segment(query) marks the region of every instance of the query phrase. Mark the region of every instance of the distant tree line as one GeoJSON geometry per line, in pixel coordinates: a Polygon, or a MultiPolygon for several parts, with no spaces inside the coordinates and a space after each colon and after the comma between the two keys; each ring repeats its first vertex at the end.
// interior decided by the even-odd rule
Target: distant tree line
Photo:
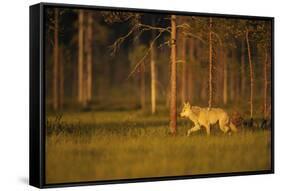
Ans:
{"type": "Polygon", "coordinates": [[[107,89],[125,86],[129,92],[131,87],[139,99],[140,109],[145,111],[149,101],[151,113],[156,114],[159,103],[164,99],[168,106],[170,113],[170,131],[175,135],[177,127],[177,106],[185,102],[200,103],[209,107],[209,108],[237,103],[247,106],[250,118],[254,118],[254,111],[261,109],[254,106],[261,105],[264,119],[269,118],[271,90],[270,84],[271,74],[271,21],[264,19],[242,19],[215,17],[167,15],[157,14],[109,11],[73,10],[55,8],[47,10],[48,19],[46,26],[47,36],[46,60],[50,78],[47,74],[47,89],[52,92],[48,94],[52,109],[56,111],[64,109],[67,101],[65,98],[71,98],[78,108],[91,108],[99,91],[102,96],[108,94],[107,89]]]}

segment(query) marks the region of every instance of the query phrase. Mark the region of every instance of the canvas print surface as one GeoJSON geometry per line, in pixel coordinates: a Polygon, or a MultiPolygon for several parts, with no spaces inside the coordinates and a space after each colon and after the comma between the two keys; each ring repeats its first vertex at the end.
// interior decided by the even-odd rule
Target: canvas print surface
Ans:
{"type": "Polygon", "coordinates": [[[145,12],[68,8],[49,6],[44,10],[44,48],[46,121],[45,126],[45,180],[47,184],[84,182],[91,181],[133,179],[159,177],[258,171],[271,170],[272,98],[272,35],[272,20],[268,19],[197,15],[175,15],[167,13],[145,12]]]}

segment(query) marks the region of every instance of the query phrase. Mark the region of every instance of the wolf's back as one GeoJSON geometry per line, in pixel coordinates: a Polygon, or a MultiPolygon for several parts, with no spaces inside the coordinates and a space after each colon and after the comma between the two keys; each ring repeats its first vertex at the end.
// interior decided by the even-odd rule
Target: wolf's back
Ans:
{"type": "Polygon", "coordinates": [[[199,115],[202,110],[202,108],[197,106],[193,106],[192,105],[191,110],[196,116],[200,116],[199,115]]]}

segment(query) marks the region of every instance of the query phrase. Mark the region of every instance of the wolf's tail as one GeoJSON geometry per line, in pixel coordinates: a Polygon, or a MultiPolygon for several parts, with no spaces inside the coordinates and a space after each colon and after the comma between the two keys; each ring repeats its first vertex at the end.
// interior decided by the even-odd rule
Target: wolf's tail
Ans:
{"type": "Polygon", "coordinates": [[[231,122],[230,121],[229,126],[232,132],[237,132],[238,131],[235,125],[231,122]]]}

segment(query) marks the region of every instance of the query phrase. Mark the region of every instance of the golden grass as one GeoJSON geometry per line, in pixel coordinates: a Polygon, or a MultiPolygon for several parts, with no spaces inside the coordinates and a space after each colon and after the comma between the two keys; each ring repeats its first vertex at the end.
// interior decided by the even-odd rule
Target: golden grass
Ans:
{"type": "MultiPolygon", "coordinates": [[[[232,172],[252,171],[263,170],[269,170],[271,165],[271,143],[269,130],[249,131],[243,131],[231,136],[223,134],[219,132],[215,132],[209,137],[206,136],[204,131],[189,137],[186,136],[186,132],[192,125],[184,120],[179,121],[179,127],[177,136],[171,136],[168,132],[168,120],[165,116],[160,114],[156,116],[143,115],[137,112],[90,112],[86,113],[64,113],[62,127],[67,127],[68,124],[75,124],[70,128],[81,128],[78,131],[51,133],[47,136],[46,147],[46,183],[55,183],[104,180],[168,176],[232,172]],[[83,133],[83,129],[87,127],[88,130],[83,133]]],[[[50,121],[55,119],[49,116],[50,121]]]]}

